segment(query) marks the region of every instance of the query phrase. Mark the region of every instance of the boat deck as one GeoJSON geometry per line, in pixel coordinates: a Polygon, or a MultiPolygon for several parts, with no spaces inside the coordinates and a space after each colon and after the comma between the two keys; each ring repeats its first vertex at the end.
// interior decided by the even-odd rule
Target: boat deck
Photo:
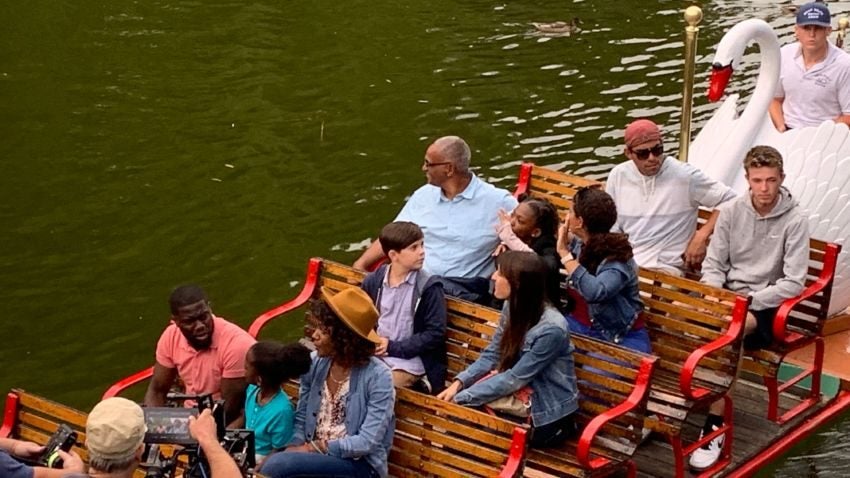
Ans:
{"type": "MultiPolygon", "coordinates": [[[[840,332],[824,337],[825,344],[824,373],[837,377],[843,380],[850,381],[850,350],[850,330],[845,330],[840,332]]],[[[813,359],[814,347],[810,346],[803,349],[796,351],[788,356],[788,362],[802,366],[810,363],[813,359]]]]}
{"type": "MultiPolygon", "coordinates": [[[[827,405],[829,398],[825,397],[819,406],[813,410],[803,413],[781,426],[766,419],[767,394],[763,386],[740,378],[733,390],[733,400],[735,408],[735,421],[732,464],[725,469],[719,476],[725,476],[769,447],[775,442],[796,428],[827,405]]],[[[673,477],[675,468],[671,446],[660,436],[655,436],[641,446],[635,455],[639,477],[673,477]]],[[[688,443],[692,442],[698,435],[704,419],[704,415],[694,414],[683,432],[683,439],[688,443]]],[[[800,401],[797,397],[784,393],[779,404],[785,408],[795,405],[800,401]]]]}

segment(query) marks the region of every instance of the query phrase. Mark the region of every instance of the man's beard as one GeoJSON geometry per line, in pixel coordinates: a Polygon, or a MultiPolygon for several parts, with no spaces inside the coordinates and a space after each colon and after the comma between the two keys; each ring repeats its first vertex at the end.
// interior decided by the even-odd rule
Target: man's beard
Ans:
{"type": "Polygon", "coordinates": [[[193,337],[187,337],[187,340],[190,346],[199,351],[201,351],[209,349],[211,345],[212,337],[210,334],[208,338],[202,341],[198,341],[193,337]]]}

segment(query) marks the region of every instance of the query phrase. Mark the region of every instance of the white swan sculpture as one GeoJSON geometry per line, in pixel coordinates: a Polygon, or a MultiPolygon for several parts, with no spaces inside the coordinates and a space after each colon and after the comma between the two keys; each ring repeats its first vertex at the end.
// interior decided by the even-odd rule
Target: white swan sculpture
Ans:
{"type": "MultiPolygon", "coordinates": [[[[750,19],[737,24],[722,38],[716,50],[709,90],[709,100],[716,101],[721,97],[732,72],[738,65],[746,47],[752,40],[758,44],[761,55],[761,65],[753,94],[740,116],[736,115],[738,95],[730,95],[696,137],[690,149],[688,161],[712,177],[730,185],[740,194],[748,190],[741,160],[752,146],[761,144],[773,146],[783,155],[786,175],[785,184],[810,218],[810,230],[812,237],[842,244],[850,234],[850,131],[846,125],[827,120],[819,126],[795,129],[780,134],[774,127],[767,112],[779,80],[780,68],[780,48],[777,36],[770,26],[762,20],[750,19]]],[[[830,309],[830,315],[850,306],[850,262],[845,251],[839,257],[830,309]]]]}

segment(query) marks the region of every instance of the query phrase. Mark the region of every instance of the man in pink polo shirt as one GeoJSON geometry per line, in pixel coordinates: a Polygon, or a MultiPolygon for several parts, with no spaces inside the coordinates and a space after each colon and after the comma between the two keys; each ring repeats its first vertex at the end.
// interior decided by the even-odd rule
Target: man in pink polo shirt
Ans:
{"type": "Polygon", "coordinates": [[[244,402],[244,392],[246,388],[244,362],[247,351],[256,342],[245,330],[234,324],[213,315],[204,291],[196,285],[184,285],[175,289],[170,296],[171,322],[159,339],[156,349],[156,360],[152,379],[145,395],[145,406],[165,406],[166,396],[178,375],[183,380],[186,394],[197,395],[212,393],[214,398],[225,400],[226,417],[229,422],[239,416],[244,402]]]}

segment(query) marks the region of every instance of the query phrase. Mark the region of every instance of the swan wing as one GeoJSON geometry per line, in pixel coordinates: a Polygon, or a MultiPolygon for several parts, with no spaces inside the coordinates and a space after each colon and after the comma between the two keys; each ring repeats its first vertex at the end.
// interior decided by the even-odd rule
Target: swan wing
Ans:
{"type": "MultiPolygon", "coordinates": [[[[819,126],[803,128],[780,134],[781,141],[772,144],[767,138],[758,137],[757,141],[776,147],[783,154],[786,174],[785,184],[799,203],[803,213],[809,216],[809,228],[812,237],[841,244],[850,233],[850,164],[850,129],[844,124],[826,121],[819,126]]],[[[833,295],[830,306],[830,314],[838,312],[850,306],[850,260],[846,253],[839,256],[833,295]]]]}

